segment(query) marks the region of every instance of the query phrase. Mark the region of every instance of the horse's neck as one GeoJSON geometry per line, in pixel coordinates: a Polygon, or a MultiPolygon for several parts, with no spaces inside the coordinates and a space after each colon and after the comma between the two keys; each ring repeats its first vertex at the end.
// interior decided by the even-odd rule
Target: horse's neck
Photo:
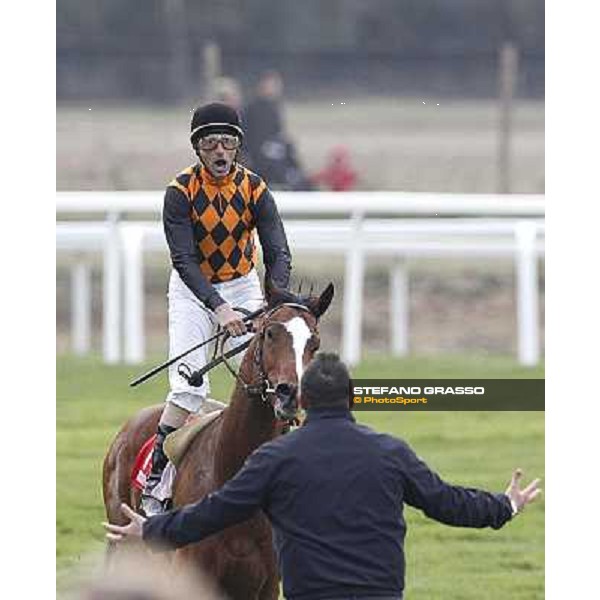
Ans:
{"type": "MultiPolygon", "coordinates": [[[[238,381],[228,408],[225,412],[216,454],[215,473],[218,485],[221,485],[236,474],[250,453],[263,443],[273,438],[276,434],[276,425],[271,407],[263,402],[260,398],[249,397],[241,383],[238,381]]],[[[241,371],[252,371],[249,369],[245,369],[243,364],[241,371]]],[[[246,382],[251,379],[244,378],[246,382]]]]}

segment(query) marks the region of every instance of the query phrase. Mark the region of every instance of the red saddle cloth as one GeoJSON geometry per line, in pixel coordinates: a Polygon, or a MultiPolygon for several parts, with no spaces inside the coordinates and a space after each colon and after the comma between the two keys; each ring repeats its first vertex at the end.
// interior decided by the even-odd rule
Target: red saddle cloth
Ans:
{"type": "Polygon", "coordinates": [[[146,481],[151,469],[152,459],[152,453],[156,436],[154,433],[143,445],[137,455],[131,474],[131,485],[141,491],[144,489],[146,481]]]}

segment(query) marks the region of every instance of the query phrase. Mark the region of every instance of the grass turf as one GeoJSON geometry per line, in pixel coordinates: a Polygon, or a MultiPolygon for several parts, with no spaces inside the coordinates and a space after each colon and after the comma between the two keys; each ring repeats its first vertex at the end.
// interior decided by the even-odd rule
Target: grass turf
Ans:
{"type": "MultiPolygon", "coordinates": [[[[64,589],[75,566],[103,547],[103,532],[100,523],[104,518],[101,490],[101,467],[104,454],[112,438],[124,420],[144,406],[162,401],[166,392],[166,378],[160,376],[136,389],[128,389],[128,381],[155,363],[139,367],[103,365],[97,358],[81,359],[61,356],[57,363],[57,573],[59,592],[64,589]]],[[[543,499],[500,531],[451,528],[431,521],[409,506],[405,511],[408,527],[405,549],[407,557],[406,595],[410,600],[431,599],[535,599],[544,597],[544,504],[543,499]]],[[[356,415],[361,422],[406,439],[424,459],[449,482],[495,490],[503,490],[513,468],[521,465],[527,477],[544,476],[544,414],[532,412],[407,413],[361,412],[356,415]]],[[[512,359],[460,357],[412,358],[403,360],[374,356],[362,362],[353,372],[355,377],[435,377],[514,378],[543,377],[543,368],[529,369],[517,367],[512,359]]],[[[226,373],[218,372],[212,379],[214,397],[225,398],[232,385],[226,373]]]]}

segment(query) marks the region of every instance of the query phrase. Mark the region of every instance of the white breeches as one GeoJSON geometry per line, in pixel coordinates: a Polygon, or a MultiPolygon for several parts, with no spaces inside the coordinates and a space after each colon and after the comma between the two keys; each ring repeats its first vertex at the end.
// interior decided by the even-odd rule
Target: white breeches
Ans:
{"type": "MultiPolygon", "coordinates": [[[[200,302],[183,282],[177,272],[173,270],[170,277],[168,294],[169,334],[169,357],[177,356],[189,348],[214,335],[217,329],[217,322],[214,314],[200,302]]],[[[171,390],[165,400],[193,413],[198,412],[211,390],[207,375],[201,387],[192,387],[178,372],[178,367],[182,362],[189,366],[192,371],[196,371],[205,365],[212,356],[213,345],[209,344],[189,354],[169,368],[169,381],[171,390]]],[[[254,269],[247,275],[228,282],[213,284],[223,299],[233,307],[242,307],[252,312],[263,306],[263,297],[257,273],[254,269]]],[[[230,339],[226,347],[233,348],[247,340],[251,334],[230,339]]],[[[233,359],[239,364],[243,356],[242,352],[233,359]]]]}

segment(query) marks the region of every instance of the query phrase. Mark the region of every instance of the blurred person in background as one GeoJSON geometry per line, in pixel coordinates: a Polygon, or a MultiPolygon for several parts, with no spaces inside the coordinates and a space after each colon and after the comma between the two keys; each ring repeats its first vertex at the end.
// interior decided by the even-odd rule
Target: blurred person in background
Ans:
{"type": "Polygon", "coordinates": [[[128,525],[104,524],[110,541],[140,540],[174,549],[197,542],[227,527],[243,521],[262,508],[272,525],[285,598],[292,600],[403,600],[405,563],[404,541],[407,529],[403,513],[404,503],[421,510],[427,516],[441,523],[459,527],[499,529],[512,520],[540,495],[538,478],[521,490],[522,470],[515,470],[505,493],[498,493],[448,484],[425,463],[405,441],[356,423],[350,410],[352,385],[348,369],[335,354],[319,353],[305,370],[301,380],[300,402],[308,413],[303,427],[262,445],[249,456],[241,470],[221,488],[195,503],[146,520],[122,503],[123,513],[131,520],[128,525]]]}
{"type": "Polygon", "coordinates": [[[295,190],[312,189],[312,184],[304,173],[297,156],[296,150],[285,130],[282,109],[283,81],[279,72],[270,70],[262,74],[257,84],[256,95],[248,104],[243,112],[243,119],[246,132],[246,147],[250,167],[263,177],[274,188],[295,190]]]}
{"type": "Polygon", "coordinates": [[[245,144],[248,151],[256,165],[260,166],[260,159],[262,155],[261,148],[267,140],[283,137],[284,133],[283,119],[281,103],[283,92],[283,82],[279,73],[275,71],[267,71],[261,75],[256,86],[256,95],[245,107],[242,114],[246,134],[245,144]]]}
{"type": "Polygon", "coordinates": [[[313,176],[312,180],[316,185],[320,185],[328,190],[335,191],[348,191],[354,189],[357,181],[357,173],[352,165],[348,149],[344,146],[338,146],[332,150],[328,156],[326,164],[324,168],[313,176]]]}
{"type": "Polygon", "coordinates": [[[243,105],[243,97],[240,85],[238,83],[234,78],[228,77],[218,77],[215,82],[215,101],[225,104],[236,110],[238,114],[242,111],[243,105]]]}
{"type": "MultiPolygon", "coordinates": [[[[235,346],[242,344],[249,336],[242,315],[233,308],[255,311],[263,305],[263,294],[255,267],[258,259],[255,236],[256,230],[262,247],[266,277],[282,290],[288,287],[291,268],[291,258],[283,225],[274,200],[263,179],[238,163],[237,158],[244,134],[238,113],[231,107],[221,103],[212,103],[200,107],[193,113],[190,141],[199,161],[181,172],[168,185],[165,195],[163,211],[163,224],[173,266],[168,289],[169,355],[174,357],[212,336],[219,325],[236,338],[235,346]]],[[[189,375],[207,364],[207,346],[203,346],[169,368],[170,389],[158,426],[152,457],[152,465],[142,496],[141,508],[147,516],[164,510],[164,497],[159,485],[168,460],[163,448],[165,438],[184,424],[190,414],[199,412],[207,403],[209,384],[207,377],[200,386],[190,385],[189,375]]]]}
{"type": "MultiPolygon", "coordinates": [[[[228,105],[235,110],[240,115],[243,108],[243,94],[240,86],[237,80],[231,77],[220,77],[215,80],[215,101],[228,105]]],[[[237,162],[247,166],[251,165],[247,149],[247,143],[245,142],[238,151],[237,162]]],[[[245,123],[241,124],[245,129],[245,123]]]]}
{"type": "Polygon", "coordinates": [[[193,571],[180,564],[175,567],[166,556],[147,552],[144,548],[135,548],[122,549],[109,570],[103,570],[94,577],[85,577],[86,581],[75,594],[69,595],[72,600],[223,600],[205,578],[197,570],[193,571]]]}

